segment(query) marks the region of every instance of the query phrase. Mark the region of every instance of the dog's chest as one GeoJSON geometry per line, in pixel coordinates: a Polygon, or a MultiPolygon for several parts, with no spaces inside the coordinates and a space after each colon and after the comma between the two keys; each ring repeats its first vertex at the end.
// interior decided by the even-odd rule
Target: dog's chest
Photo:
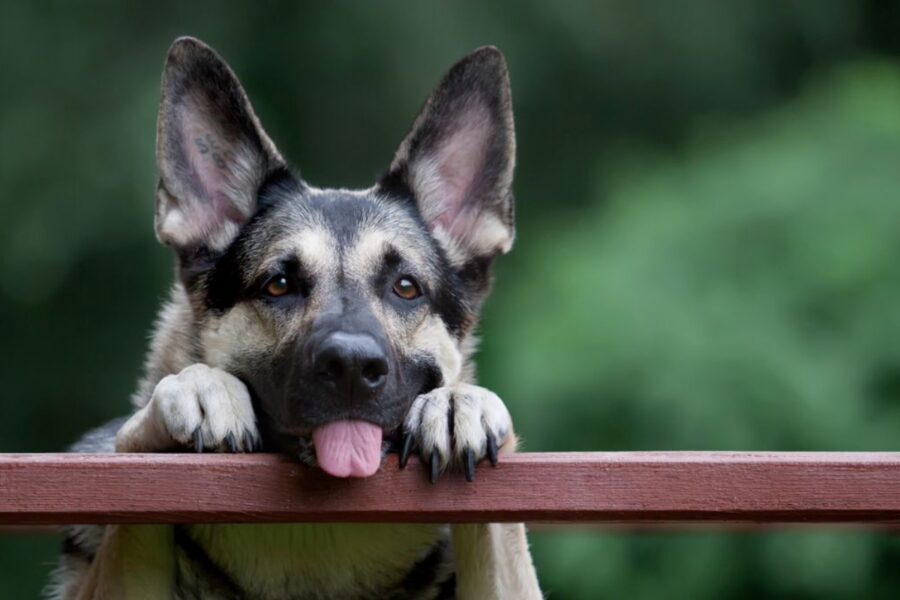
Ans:
{"type": "Polygon", "coordinates": [[[443,540],[445,544],[449,535],[446,527],[434,525],[346,524],[274,524],[270,525],[195,525],[186,530],[196,546],[182,544],[180,550],[186,560],[180,561],[184,582],[194,580],[188,587],[207,586],[201,579],[210,578],[210,570],[219,572],[213,585],[236,589],[239,593],[235,596],[265,600],[278,600],[290,598],[360,598],[379,597],[403,584],[404,578],[443,540]],[[200,551],[211,561],[201,556],[195,556],[200,551]]]}

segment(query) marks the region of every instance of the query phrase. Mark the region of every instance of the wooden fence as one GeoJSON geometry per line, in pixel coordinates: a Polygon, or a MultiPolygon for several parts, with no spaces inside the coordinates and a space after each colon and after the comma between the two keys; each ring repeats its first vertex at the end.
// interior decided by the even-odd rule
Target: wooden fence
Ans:
{"type": "Polygon", "coordinates": [[[617,452],[613,453],[528,453],[502,457],[498,467],[480,466],[474,483],[467,483],[460,473],[449,473],[431,485],[421,464],[413,461],[401,472],[393,455],[387,458],[380,472],[368,479],[338,480],[275,455],[177,454],[84,455],[74,454],[0,454],[0,525],[55,525],[81,523],[286,522],[592,522],[637,524],[706,523],[710,524],[829,523],[900,524],[900,453],[617,452]]]}

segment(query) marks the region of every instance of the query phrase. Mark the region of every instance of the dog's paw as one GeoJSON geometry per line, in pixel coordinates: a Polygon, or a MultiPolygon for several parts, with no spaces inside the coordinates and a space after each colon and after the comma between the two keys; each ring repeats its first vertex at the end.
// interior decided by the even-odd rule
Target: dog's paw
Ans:
{"type": "Polygon", "coordinates": [[[198,452],[208,451],[251,452],[261,449],[261,442],[249,393],[244,383],[225,371],[202,364],[193,364],[176,375],[166,376],[155,386],[148,408],[154,418],[177,443],[194,448],[198,452]]]}
{"type": "Polygon", "coordinates": [[[505,405],[497,395],[483,387],[467,384],[457,384],[452,386],[437,388],[416,398],[404,422],[403,442],[400,457],[400,468],[405,467],[409,455],[416,449],[429,468],[432,483],[436,482],[439,474],[449,466],[461,466],[468,481],[473,481],[476,463],[486,457],[494,467],[497,463],[498,448],[503,446],[511,435],[512,427],[511,418],[505,405]]]}

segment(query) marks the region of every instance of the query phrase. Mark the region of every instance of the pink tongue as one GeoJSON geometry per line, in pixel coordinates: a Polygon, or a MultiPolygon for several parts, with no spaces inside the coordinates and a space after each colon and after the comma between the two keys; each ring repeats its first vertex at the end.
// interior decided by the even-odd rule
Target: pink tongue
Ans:
{"type": "Polygon", "coordinates": [[[328,423],[315,429],[312,434],[318,463],[323,470],[333,476],[340,477],[366,477],[376,473],[381,461],[382,429],[372,423],[356,420],[342,420],[328,423]]]}

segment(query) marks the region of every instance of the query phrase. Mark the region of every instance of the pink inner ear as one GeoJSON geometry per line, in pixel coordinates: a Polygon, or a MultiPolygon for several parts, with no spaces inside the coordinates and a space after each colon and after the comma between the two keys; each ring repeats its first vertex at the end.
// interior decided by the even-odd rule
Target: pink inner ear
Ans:
{"type": "Polygon", "coordinates": [[[231,144],[225,141],[212,126],[201,121],[197,122],[188,118],[189,114],[199,114],[196,107],[192,110],[187,110],[181,117],[181,137],[184,154],[195,176],[203,197],[198,205],[193,206],[186,216],[193,227],[199,230],[208,231],[218,228],[227,220],[238,224],[245,220],[245,216],[237,206],[228,199],[229,187],[233,185],[231,170],[235,168],[234,159],[234,150],[231,144]]]}
{"type": "Polygon", "coordinates": [[[467,210],[466,202],[474,184],[484,165],[490,129],[490,117],[484,104],[476,103],[464,112],[453,133],[438,146],[435,155],[438,177],[440,181],[437,200],[439,204],[431,226],[439,225],[454,237],[464,236],[473,226],[478,216],[478,210],[467,210]]]}

